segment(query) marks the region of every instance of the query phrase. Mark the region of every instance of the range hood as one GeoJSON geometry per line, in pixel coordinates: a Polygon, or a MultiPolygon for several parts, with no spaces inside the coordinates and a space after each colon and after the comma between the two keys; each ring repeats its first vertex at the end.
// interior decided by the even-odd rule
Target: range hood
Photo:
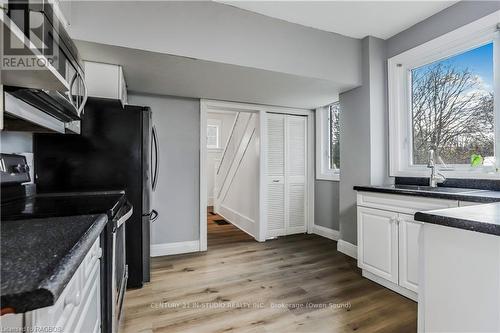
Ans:
{"type": "Polygon", "coordinates": [[[4,130],[13,131],[47,132],[66,133],[80,133],[80,119],[74,106],[62,96],[57,96],[57,92],[48,92],[40,90],[24,89],[20,89],[13,91],[6,90],[4,93],[4,130]]]}

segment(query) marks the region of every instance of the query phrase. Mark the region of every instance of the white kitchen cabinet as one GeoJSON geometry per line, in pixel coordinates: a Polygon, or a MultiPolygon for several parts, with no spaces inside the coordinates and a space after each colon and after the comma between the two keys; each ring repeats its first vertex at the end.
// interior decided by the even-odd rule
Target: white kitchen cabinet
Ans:
{"type": "Polygon", "coordinates": [[[64,27],[66,29],[68,29],[70,25],[71,11],[71,5],[72,5],[71,1],[55,0],[50,0],[48,1],[52,3],[53,12],[57,17],[64,27]]]}
{"type": "Polygon", "coordinates": [[[464,201],[460,201],[459,203],[459,207],[473,206],[480,205],[484,204],[484,202],[472,202],[464,201]]]}
{"type": "Polygon", "coordinates": [[[3,332],[23,332],[23,326],[24,316],[21,314],[5,314],[1,316],[0,317],[0,331],[3,332]]]}
{"type": "Polygon", "coordinates": [[[96,97],[114,99],[120,100],[124,107],[128,102],[127,89],[122,66],[118,65],[84,61],[86,83],[88,90],[88,95],[92,97],[96,97]]]}
{"type": "Polygon", "coordinates": [[[64,289],[54,305],[21,314],[2,316],[0,323],[1,330],[7,331],[11,330],[33,332],[39,332],[51,329],[58,332],[69,333],[96,333],[100,331],[101,323],[101,310],[100,301],[101,297],[100,282],[100,260],[102,252],[100,246],[100,239],[98,238],[95,242],[78,268],[64,289]]]}
{"type": "Polygon", "coordinates": [[[419,254],[418,245],[419,235],[421,226],[421,222],[415,221],[412,215],[403,214],[399,214],[398,218],[399,244],[399,285],[416,293],[418,292],[418,252],[419,254]]]}
{"type": "Polygon", "coordinates": [[[361,251],[358,252],[358,266],[363,269],[392,282],[398,283],[398,231],[396,222],[398,214],[393,212],[363,207],[358,207],[358,244],[362,244],[361,251]]]}
{"type": "Polygon", "coordinates": [[[426,198],[374,192],[359,192],[357,198],[358,252],[358,265],[363,271],[364,276],[413,300],[417,299],[419,284],[419,238],[421,227],[421,223],[414,220],[413,215],[418,211],[422,211],[458,207],[458,201],[441,199],[426,198]]]}

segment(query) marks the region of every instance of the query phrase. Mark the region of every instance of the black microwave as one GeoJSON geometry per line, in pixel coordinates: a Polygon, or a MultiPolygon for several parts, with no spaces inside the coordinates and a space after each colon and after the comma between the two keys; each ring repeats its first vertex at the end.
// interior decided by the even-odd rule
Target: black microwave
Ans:
{"type": "Polygon", "coordinates": [[[66,122],[80,119],[80,115],[86,100],[86,90],[83,64],[79,56],[76,46],[66,31],[63,22],[59,17],[52,1],[44,0],[8,0],[7,13],[10,19],[23,33],[26,37],[51,64],[60,75],[60,79],[69,89],[63,92],[34,89],[19,87],[6,87],[6,91],[18,98],[66,122]]]}

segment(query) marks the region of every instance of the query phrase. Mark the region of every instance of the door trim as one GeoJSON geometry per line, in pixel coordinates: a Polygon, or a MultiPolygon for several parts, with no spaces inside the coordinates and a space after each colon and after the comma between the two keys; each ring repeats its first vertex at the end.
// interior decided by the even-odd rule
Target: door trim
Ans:
{"type": "Polygon", "coordinates": [[[200,163],[200,211],[199,222],[200,238],[199,251],[207,251],[207,193],[206,189],[207,185],[207,174],[206,170],[207,160],[206,134],[207,120],[207,113],[216,110],[242,112],[254,112],[259,114],[259,121],[258,132],[260,140],[259,183],[259,215],[257,226],[256,240],[262,242],[266,240],[267,236],[267,209],[266,205],[267,193],[267,139],[265,134],[267,129],[267,113],[277,113],[307,116],[307,199],[307,217],[306,225],[307,233],[313,233],[314,221],[314,172],[315,168],[314,153],[314,112],[311,110],[243,103],[205,99],[200,99],[200,163]]]}

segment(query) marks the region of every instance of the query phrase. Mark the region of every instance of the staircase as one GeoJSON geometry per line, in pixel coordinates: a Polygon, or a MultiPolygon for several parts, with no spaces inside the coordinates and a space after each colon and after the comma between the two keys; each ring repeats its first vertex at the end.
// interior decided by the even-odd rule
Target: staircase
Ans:
{"type": "Polygon", "coordinates": [[[254,169],[258,168],[258,149],[253,149],[256,144],[257,137],[258,115],[253,113],[245,112],[239,112],[236,117],[230,136],[219,163],[215,166],[214,203],[214,211],[218,214],[222,215],[227,220],[244,231],[255,237],[253,221],[257,218],[253,212],[253,206],[256,207],[257,203],[254,197],[258,197],[258,178],[251,180],[256,186],[254,191],[252,184],[248,184],[249,178],[255,178],[255,174],[254,169]]]}

